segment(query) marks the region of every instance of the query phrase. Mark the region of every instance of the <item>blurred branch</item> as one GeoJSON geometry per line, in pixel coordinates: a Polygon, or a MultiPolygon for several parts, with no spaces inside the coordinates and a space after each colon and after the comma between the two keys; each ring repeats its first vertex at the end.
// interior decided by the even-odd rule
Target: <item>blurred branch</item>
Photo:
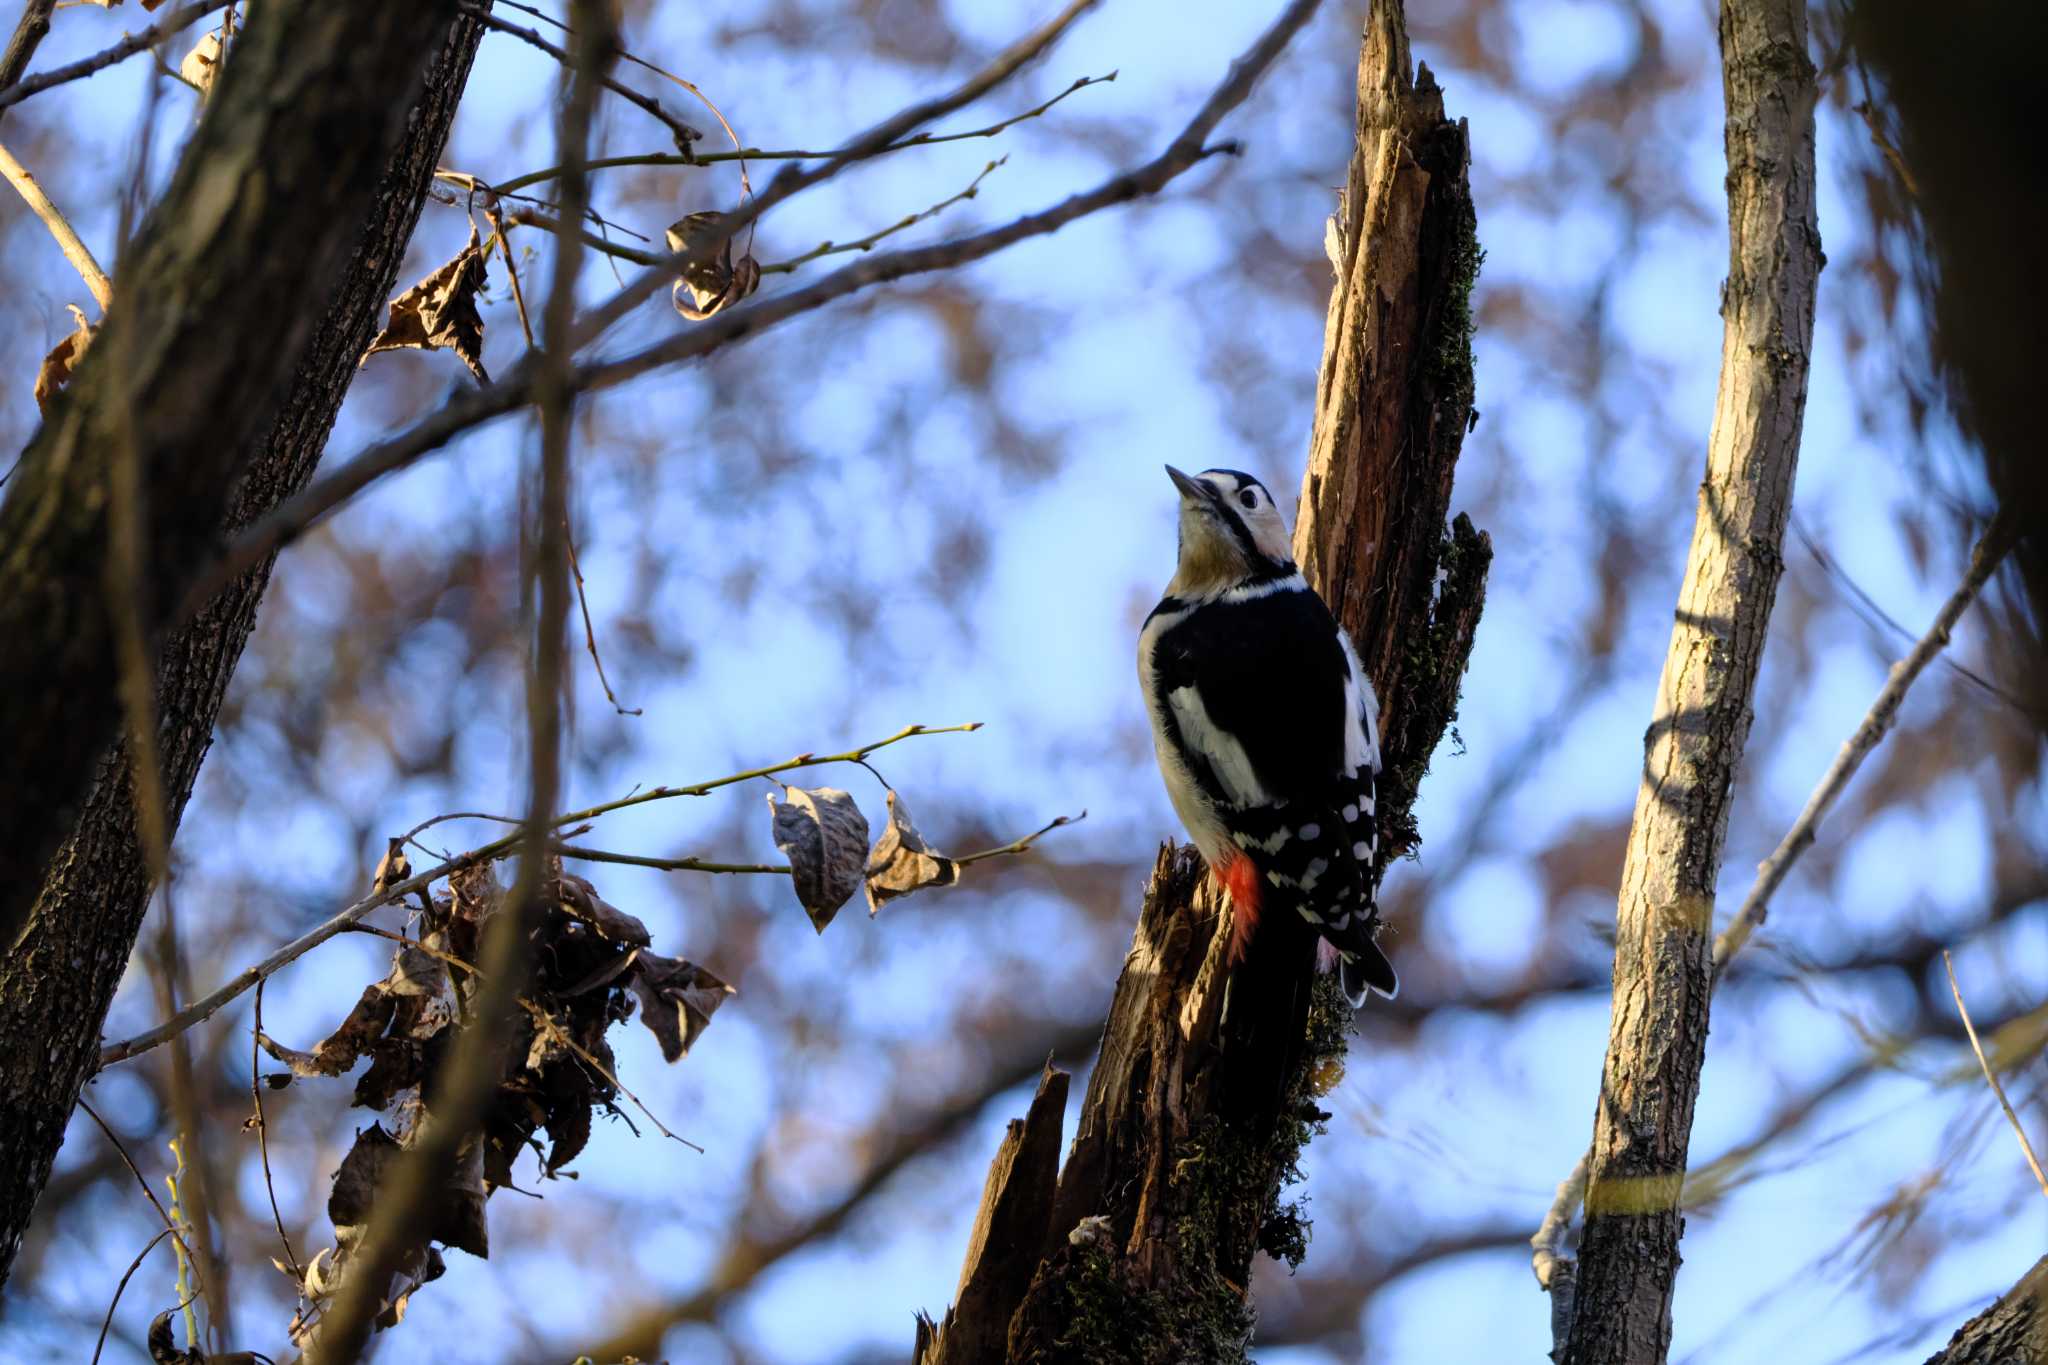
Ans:
{"type": "Polygon", "coordinates": [[[1950,955],[1944,951],[1942,958],[1956,1007],[1979,1065],[2022,1149],[2028,1166],[2041,1188],[2044,1197],[2048,1197],[2048,1175],[2044,1175],[2042,1167],[2023,1126],[2015,1112],[1995,1071],[1985,1054],[1959,987],[1950,955]]]}
{"type": "Polygon", "coordinates": [[[25,0],[22,13],[4,51],[0,53],[0,94],[4,94],[19,81],[30,59],[48,33],[55,0],[25,0]]]}
{"type": "Polygon", "coordinates": [[[55,239],[66,258],[78,272],[104,315],[113,295],[111,283],[90,250],[77,235],[66,217],[49,198],[32,175],[4,146],[0,144],[0,176],[12,184],[55,239]]]}
{"type": "MultiPolygon", "coordinates": [[[[199,18],[226,5],[230,0],[195,0],[174,11],[151,27],[130,35],[99,53],[19,81],[0,90],[0,111],[49,88],[85,77],[155,46],[199,18]]],[[[14,44],[22,41],[19,29],[8,53],[10,60],[14,55],[14,44]]],[[[19,58],[25,66],[28,53],[19,58]]]]}
{"type": "MultiPolygon", "coordinates": [[[[576,396],[568,381],[572,359],[576,285],[584,254],[573,236],[558,245],[543,315],[543,345],[536,367],[535,396],[540,428],[540,467],[526,579],[538,607],[527,689],[529,790],[525,818],[518,832],[519,874],[502,907],[483,927],[480,969],[462,1024],[422,1094],[422,1105],[386,1183],[379,1181],[376,1206],[306,1354],[311,1365],[348,1365],[359,1357],[385,1308],[392,1279],[419,1253],[433,1232],[434,1203],[455,1173],[461,1152],[476,1150],[482,1123],[503,1078],[515,1007],[537,1011],[521,995],[529,971],[529,935],[539,919],[550,862],[548,849],[562,783],[562,699],[569,607],[570,448],[576,396]]],[[[585,167],[598,92],[609,85],[607,71],[617,44],[611,0],[573,0],[576,49],[563,74],[556,147],[566,166],[561,201],[564,219],[579,221],[590,194],[585,167]]]]}
{"type": "Polygon", "coordinates": [[[1950,632],[2004,558],[2016,538],[2012,518],[1998,517],[1975,547],[1966,576],[1937,614],[1933,624],[1906,656],[1894,664],[1883,687],[1858,726],[1824,774],[1786,835],[1759,867],[1757,878],[1738,912],[1715,940],[1712,965],[1716,977],[1767,917],[1770,901],[1804,850],[1815,842],[1817,827],[1858,769],[1893,725],[1906,692],[1950,640],[1950,632]]]}
{"type": "MultiPolygon", "coordinates": [[[[302,955],[346,930],[378,908],[430,888],[433,883],[466,868],[505,857],[519,846],[522,836],[516,832],[445,861],[421,873],[372,892],[242,972],[215,991],[144,1033],[106,1047],[99,1056],[101,1068],[144,1053],[209,1017],[244,992],[302,955]]],[[[932,727],[914,724],[882,739],[839,754],[810,754],[685,787],[660,787],[551,818],[555,829],[588,821],[604,814],[651,801],[701,795],[734,784],[789,771],[839,762],[855,762],[882,748],[916,736],[979,730],[980,721],[960,725],[932,727]]]]}
{"type": "Polygon", "coordinates": [[[1803,425],[1817,283],[1823,262],[1814,208],[1815,69],[1808,55],[1804,0],[1724,0],[1720,17],[1730,235],[1728,277],[1722,295],[1725,340],[1716,411],[1688,560],[1646,750],[1618,899],[1612,1018],[1588,1167],[1586,1218],[1568,1330],[1553,1356],[1572,1365],[1655,1365],[1667,1357],[1682,1224],[1679,1207],[1706,1040],[1714,965],[1710,944],[1714,890],[1722,860],[1733,780],[1747,744],[1753,694],[1783,563],[1782,549],[1803,425]]]}

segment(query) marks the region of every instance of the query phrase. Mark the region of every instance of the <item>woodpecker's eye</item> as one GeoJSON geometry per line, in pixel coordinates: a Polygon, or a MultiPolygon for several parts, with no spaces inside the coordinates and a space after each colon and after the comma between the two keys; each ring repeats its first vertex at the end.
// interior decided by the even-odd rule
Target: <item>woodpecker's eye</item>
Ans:
{"type": "Polygon", "coordinates": [[[1256,509],[1258,499],[1255,491],[1247,489],[1239,493],[1240,504],[1247,509],[1256,509]]]}

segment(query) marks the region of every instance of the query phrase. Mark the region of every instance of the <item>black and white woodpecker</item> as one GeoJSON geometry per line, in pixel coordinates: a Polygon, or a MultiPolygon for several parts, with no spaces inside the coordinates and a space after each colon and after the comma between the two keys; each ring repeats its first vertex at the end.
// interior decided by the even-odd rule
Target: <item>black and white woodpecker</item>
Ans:
{"type": "Polygon", "coordinates": [[[1392,997],[1397,975],[1375,940],[1376,777],[1380,769],[1377,698],[1347,635],[1292,561],[1288,529],[1269,491],[1250,474],[1214,468],[1193,477],[1167,466],[1180,495],[1178,569],[1139,635],[1139,672],[1160,768],[1174,808],[1192,841],[1232,898],[1231,964],[1242,958],[1261,914],[1300,914],[1335,950],[1345,992],[1355,1007],[1371,992],[1392,997]]]}

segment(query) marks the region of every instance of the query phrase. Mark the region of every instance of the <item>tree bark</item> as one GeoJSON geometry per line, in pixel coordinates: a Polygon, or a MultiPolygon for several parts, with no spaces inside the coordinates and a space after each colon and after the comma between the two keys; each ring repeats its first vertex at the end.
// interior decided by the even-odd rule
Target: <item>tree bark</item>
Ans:
{"type": "Polygon", "coordinates": [[[1931,1356],[1925,1365],[2044,1365],[2048,1360],[2048,1257],[2043,1258],[2009,1291],[1987,1310],[1966,1322],[1943,1349],[1931,1356]]]}
{"type": "Polygon", "coordinates": [[[218,535],[231,493],[285,394],[345,266],[433,49],[455,13],[455,0],[396,5],[339,5],[283,0],[251,16],[176,173],[118,270],[115,296],[84,363],[24,453],[0,509],[0,731],[10,741],[0,764],[0,947],[15,947],[53,851],[77,822],[97,762],[122,728],[112,605],[132,599],[152,646],[218,535]],[[115,572],[109,521],[115,471],[130,468],[140,501],[139,566],[131,582],[115,572]]]}
{"type": "MultiPolygon", "coordinates": [[[[4,1283],[82,1087],[97,1067],[100,1028],[143,920],[151,879],[139,836],[126,747],[115,745],[102,750],[80,816],[56,854],[31,884],[36,897],[23,940],[0,964],[0,1109],[7,1139],[0,1142],[0,1285],[4,1283]]],[[[245,342],[227,335],[252,311],[301,312],[294,351],[247,373],[277,372],[282,394],[236,447],[226,434],[237,423],[223,419],[220,454],[245,471],[209,532],[238,529],[306,485],[395,281],[475,55],[482,24],[444,8],[409,52],[388,50],[374,90],[358,89],[349,98],[382,100],[373,121],[341,134],[374,144],[365,127],[403,128],[397,144],[366,168],[371,187],[337,223],[353,225],[340,245],[346,260],[322,306],[270,310],[270,292],[251,292],[258,308],[232,308],[216,320],[219,339],[202,343],[243,353],[245,342]]],[[[253,627],[272,564],[267,559],[164,640],[156,674],[157,742],[170,828],[175,828],[203,761],[228,682],[253,627]]],[[[307,165],[324,159],[336,126],[323,120],[317,127],[244,127],[241,136],[277,138],[260,152],[262,164],[307,165]]],[[[288,16],[301,62],[314,35],[345,21],[354,37],[375,11],[411,6],[314,6],[315,16],[288,16]]],[[[300,239],[289,234],[246,244],[264,256],[301,256],[300,239]]],[[[244,37],[227,72],[252,62],[254,37],[244,37]]],[[[198,500],[160,507],[160,515],[199,516],[198,500]]],[[[252,278],[260,264],[223,256],[217,263],[252,278]]],[[[111,391],[110,381],[71,399],[74,409],[111,391]]],[[[330,87],[313,84],[298,99],[326,101],[330,87]]],[[[138,408],[138,427],[154,424],[154,409],[138,408]]],[[[169,486],[150,490],[159,503],[177,495],[169,486]]],[[[74,465],[68,477],[84,481],[97,476],[74,465]]],[[[188,166],[210,145],[201,140],[188,155],[188,166]]],[[[162,219],[177,220],[168,199],[162,219]]],[[[138,305],[130,316],[155,316],[138,305]]]]}
{"type": "MultiPolygon", "coordinates": [[[[1258,1250],[1299,1263],[1308,1233],[1300,1210],[1281,1201],[1302,1147],[1326,1117],[1314,1103],[1339,1075],[1351,1014],[1333,978],[1314,975],[1314,939],[1301,924],[1262,924],[1244,964],[1225,971],[1227,905],[1192,849],[1162,848],[1144,897],[1132,951],[1119,978],[1071,1150],[1052,1198],[1028,1291],[1012,1313],[1000,1296],[973,1310],[964,1296],[947,1319],[950,1336],[973,1311],[972,1338],[992,1343],[977,1361],[1242,1361],[1254,1321],[1246,1287],[1258,1250]]],[[[1464,124],[1448,122],[1426,67],[1413,80],[1400,0],[1373,0],[1360,56],[1357,136],[1344,197],[1329,229],[1335,275],[1318,388],[1316,423],[1296,533],[1296,558],[1351,633],[1382,697],[1381,846],[1390,856],[1414,845],[1413,792],[1449,720],[1481,608],[1491,543],[1462,516],[1445,528],[1455,463],[1473,415],[1469,295],[1479,263],[1464,124]]],[[[961,1279],[973,1283],[992,1257],[1018,1248],[978,1237],[961,1279]]],[[[920,1331],[919,1362],[940,1360],[930,1328],[920,1331]]]]}
{"type": "Polygon", "coordinates": [[[1708,1026],[1714,893],[1727,825],[1730,791],[1752,721],[1751,700],[1782,564],[1781,548],[1799,449],[1821,249],[1814,211],[1814,68],[1808,57],[1804,0],[1725,0],[1720,13],[1730,233],[1730,271],[1723,288],[1724,346],[1716,412],[1688,562],[1655,709],[1620,887],[1610,1040],[1596,1115],[1575,1310],[1564,1359],[1577,1365],[1641,1365],[1666,1359],[1671,1333],[1671,1303],[1683,1224],[1678,1208],[1708,1026]]]}

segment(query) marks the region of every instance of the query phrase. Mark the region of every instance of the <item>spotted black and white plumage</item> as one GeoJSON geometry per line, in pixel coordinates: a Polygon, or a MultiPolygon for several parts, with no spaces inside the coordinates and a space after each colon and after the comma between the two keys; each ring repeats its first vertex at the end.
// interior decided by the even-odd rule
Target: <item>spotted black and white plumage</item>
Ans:
{"type": "Polygon", "coordinates": [[[1398,980],[1375,939],[1376,779],[1380,766],[1377,699],[1346,634],[1293,564],[1285,522],[1263,484],[1245,473],[1218,469],[1192,477],[1167,467],[1181,495],[1178,572],[1140,632],[1139,670],[1161,770],[1177,815],[1233,901],[1233,960],[1241,956],[1262,913],[1299,914],[1336,949],[1346,993],[1359,1005],[1367,991],[1393,996],[1398,980]]]}

